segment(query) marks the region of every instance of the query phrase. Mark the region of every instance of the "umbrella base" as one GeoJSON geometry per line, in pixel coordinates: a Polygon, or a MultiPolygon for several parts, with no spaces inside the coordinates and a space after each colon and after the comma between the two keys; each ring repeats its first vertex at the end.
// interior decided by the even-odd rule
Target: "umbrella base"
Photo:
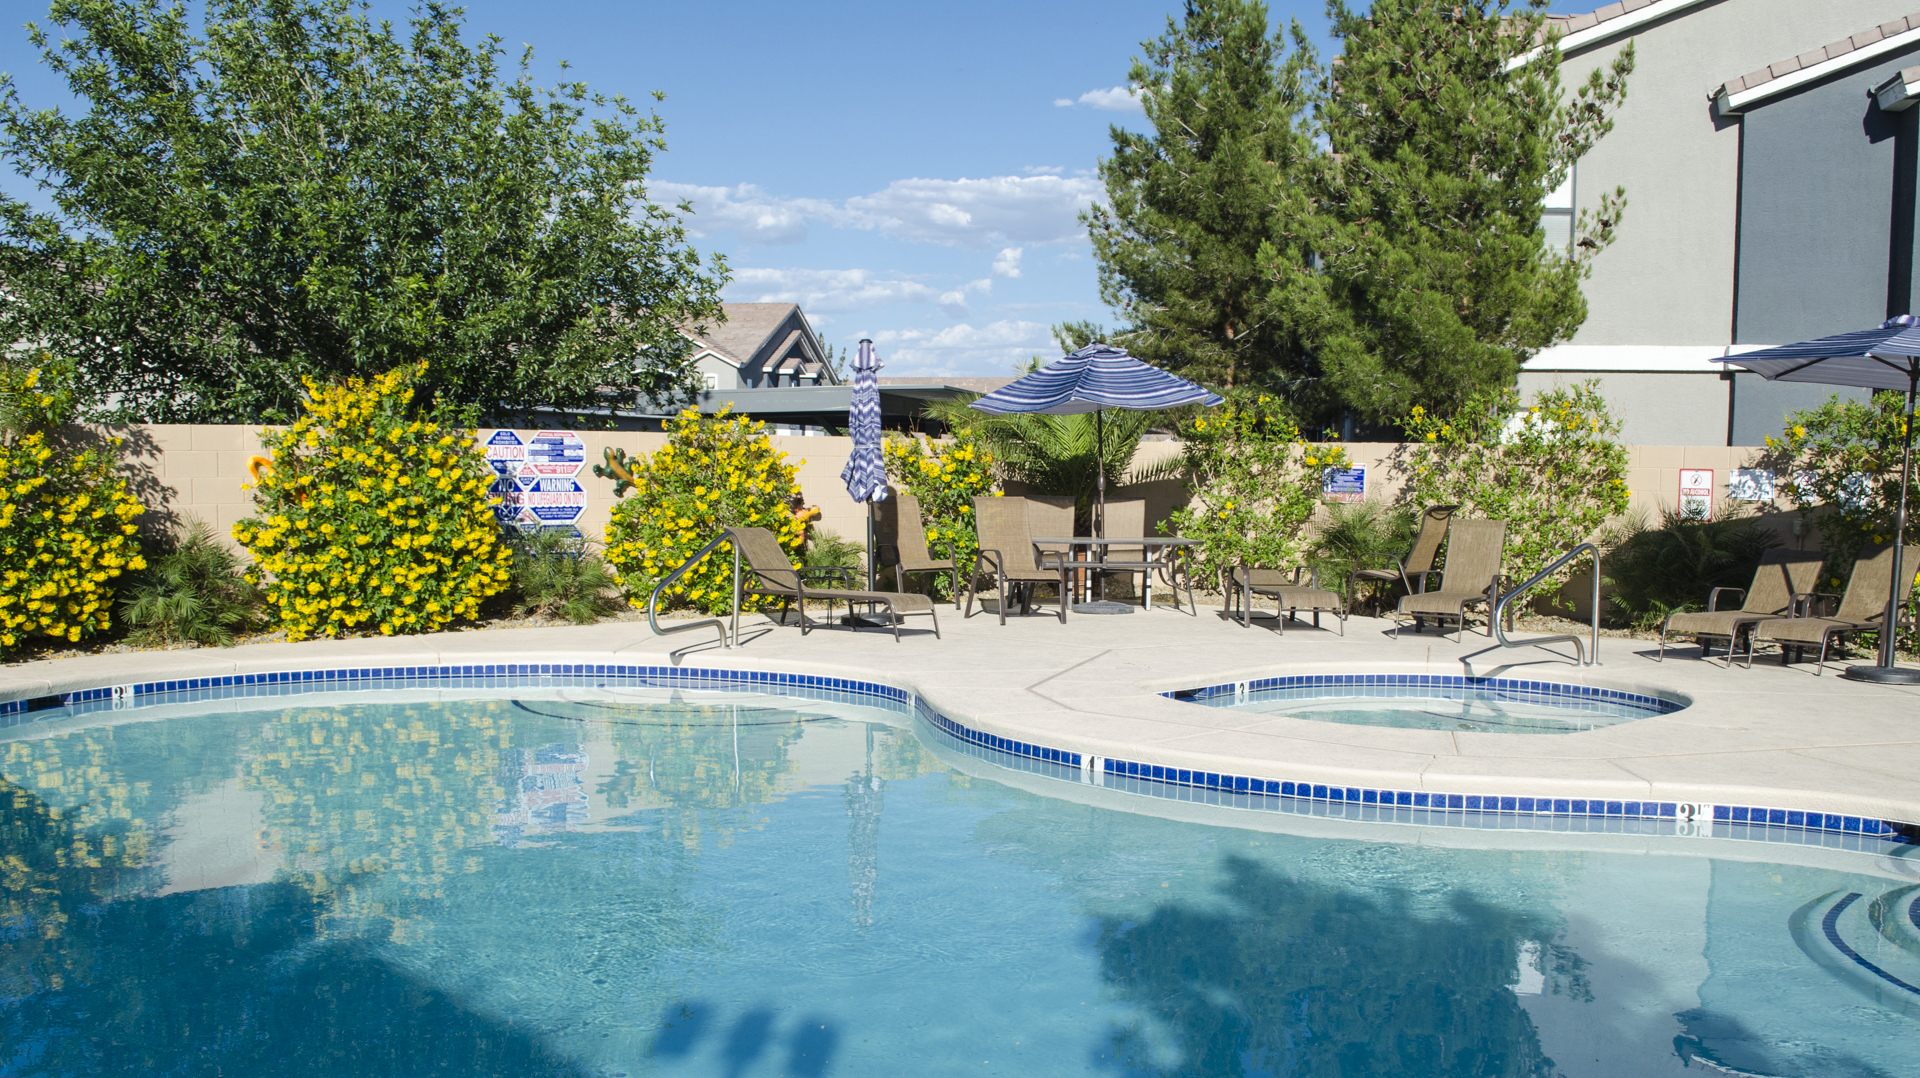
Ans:
{"type": "Polygon", "coordinates": [[[1106,615],[1129,614],[1135,612],[1136,608],[1132,604],[1106,600],[1098,600],[1090,602],[1076,604],[1070,607],[1071,612],[1078,614],[1106,615]]]}
{"type": "Polygon", "coordinates": [[[1841,675],[1851,680],[1877,684],[1900,685],[1920,685],[1920,669],[1905,667],[1886,667],[1875,665],[1855,665],[1847,668],[1841,675]]]}

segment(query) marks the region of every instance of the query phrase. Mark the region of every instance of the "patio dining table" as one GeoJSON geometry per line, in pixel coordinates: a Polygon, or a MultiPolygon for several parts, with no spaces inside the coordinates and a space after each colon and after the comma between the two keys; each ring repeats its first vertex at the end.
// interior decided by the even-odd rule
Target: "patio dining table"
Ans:
{"type": "MultiPolygon", "coordinates": [[[[1074,557],[1069,559],[1070,563],[1084,562],[1086,569],[1121,568],[1144,570],[1145,582],[1142,608],[1151,610],[1153,570],[1165,572],[1172,567],[1168,561],[1149,558],[1144,561],[1110,563],[1107,559],[1108,548],[1138,548],[1147,550],[1196,546],[1196,540],[1174,536],[1074,536],[1070,537],[1036,537],[1032,540],[1036,547],[1051,545],[1064,545],[1076,551],[1085,548],[1091,560],[1074,557]]],[[[1177,608],[1179,586],[1175,577],[1169,574],[1165,576],[1168,586],[1173,588],[1177,608]]],[[[1082,610],[1076,607],[1074,612],[1091,613],[1119,611],[1082,610]]],[[[1189,607],[1193,606],[1190,587],[1188,593],[1189,607]]]]}

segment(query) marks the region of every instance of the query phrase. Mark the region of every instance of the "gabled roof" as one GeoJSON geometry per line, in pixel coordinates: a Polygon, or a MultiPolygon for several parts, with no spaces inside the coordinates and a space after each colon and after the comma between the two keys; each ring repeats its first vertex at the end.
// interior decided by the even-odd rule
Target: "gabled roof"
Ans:
{"type": "Polygon", "coordinates": [[[789,315],[799,311],[798,305],[790,303],[722,303],[721,307],[726,316],[726,321],[697,328],[688,334],[699,344],[716,353],[737,367],[751,360],[768,342],[787,320],[789,315]]]}
{"type": "Polygon", "coordinates": [[[1843,39],[1782,60],[1723,84],[1710,95],[1717,113],[1723,116],[1737,115],[1746,107],[1799,86],[1821,79],[1844,68],[1920,44],[1920,11],[1861,31],[1843,39]]]}

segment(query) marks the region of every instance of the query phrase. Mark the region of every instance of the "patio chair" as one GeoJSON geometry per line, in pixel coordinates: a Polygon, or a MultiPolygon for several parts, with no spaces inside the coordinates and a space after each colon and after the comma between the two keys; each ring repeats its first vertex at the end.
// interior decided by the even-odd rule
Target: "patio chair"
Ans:
{"type": "Polygon", "coordinates": [[[853,571],[843,567],[795,567],[773,534],[765,528],[728,528],[725,532],[743,560],[742,594],[782,598],[781,619],[784,623],[788,607],[798,603],[802,636],[812,628],[805,608],[808,600],[825,600],[829,607],[828,622],[832,621],[835,602],[848,603],[850,628],[857,632],[858,622],[851,617],[854,604],[872,604],[885,606],[897,642],[902,615],[924,613],[931,617],[936,638],[941,636],[931,597],[909,593],[868,591],[845,588],[817,588],[806,585],[805,576],[818,573],[835,574],[850,583],[853,571]]]}
{"type": "Polygon", "coordinates": [[[1737,639],[1762,621],[1796,614],[1796,597],[1814,592],[1825,556],[1820,552],[1775,548],[1765,551],[1749,589],[1717,587],[1710,590],[1705,611],[1676,612],[1667,616],[1661,627],[1657,661],[1663,661],[1669,635],[1698,637],[1703,659],[1709,657],[1708,639],[1725,638],[1727,645],[1726,665],[1731,666],[1737,639]],[[1725,592],[1740,592],[1743,600],[1738,608],[1722,611],[1717,604],[1725,592]]]}
{"type": "Polygon", "coordinates": [[[1033,541],[1033,517],[1040,518],[1042,534],[1072,535],[1071,503],[1067,504],[1064,526],[1059,519],[1059,506],[1025,498],[981,496],[974,499],[974,514],[979,548],[970,578],[964,616],[970,618],[980,576],[991,576],[995,579],[1000,623],[1004,626],[1009,588],[1020,594],[1023,614],[1030,612],[1032,588],[1048,582],[1059,588],[1059,620],[1064,624],[1069,603],[1067,558],[1056,552],[1042,553],[1033,541]]]}
{"type": "MultiPolygon", "coordinates": [[[[1177,579],[1169,575],[1173,567],[1160,548],[1111,545],[1105,548],[1101,571],[1101,597],[1105,598],[1105,585],[1108,578],[1140,576],[1141,580],[1140,594],[1144,608],[1151,609],[1152,583],[1156,571],[1173,587],[1175,608],[1179,610],[1179,589],[1177,579]]],[[[1118,538],[1143,537],[1148,535],[1147,504],[1142,498],[1106,502],[1102,535],[1118,538]]]]}
{"type": "Polygon", "coordinates": [[[1435,575],[1434,563],[1456,505],[1432,505],[1421,513],[1420,525],[1411,547],[1404,558],[1382,553],[1360,555],[1362,560],[1389,561],[1393,567],[1356,567],[1349,577],[1347,592],[1350,599],[1356,595],[1358,583],[1389,584],[1397,580],[1404,586],[1408,594],[1425,593],[1429,576],[1435,575]]]}
{"type": "MultiPolygon", "coordinates": [[[[1829,642],[1836,637],[1845,637],[1866,631],[1881,631],[1888,594],[1893,588],[1893,545],[1863,545],[1845,590],[1833,615],[1778,618],[1762,621],[1750,632],[1747,666],[1751,668],[1753,651],[1758,642],[1767,639],[1780,645],[1783,665],[1789,661],[1789,651],[1797,653],[1818,645],[1819,655],[1816,676],[1822,675],[1829,642]]],[[[1920,578],[1920,546],[1906,546],[1903,552],[1901,599],[1895,610],[1896,627],[1904,611],[1910,615],[1910,595],[1916,578],[1920,578]]],[[[1802,597],[1810,602],[1814,595],[1802,597]]]]}
{"type": "Polygon", "coordinates": [[[1447,527],[1446,561],[1441,572],[1441,587],[1436,591],[1426,591],[1401,597],[1395,616],[1395,639],[1405,622],[1447,618],[1457,621],[1459,627],[1457,640],[1463,641],[1467,625],[1467,607],[1482,602],[1487,604],[1489,620],[1488,635],[1492,635],[1491,619],[1498,604],[1506,520],[1450,520],[1447,527]]]}
{"type": "Polygon", "coordinates": [[[1250,627],[1254,611],[1251,604],[1254,595],[1276,599],[1275,622],[1283,636],[1285,621],[1298,619],[1294,616],[1299,609],[1312,611],[1314,627],[1319,628],[1321,610],[1334,613],[1339,622],[1339,634],[1344,637],[1344,623],[1348,616],[1346,600],[1337,593],[1319,587],[1317,570],[1306,567],[1282,570],[1241,565],[1231,569],[1228,587],[1228,617],[1232,616],[1235,593],[1239,595],[1242,627],[1250,627]],[[1300,584],[1301,573],[1309,574],[1307,584],[1300,584]]]}
{"type": "Polygon", "coordinates": [[[957,568],[952,558],[952,544],[950,540],[943,542],[948,557],[941,559],[934,558],[924,529],[920,506],[915,496],[897,493],[879,503],[881,537],[879,560],[881,565],[893,567],[900,586],[904,587],[907,575],[949,573],[955,608],[960,609],[962,599],[957,568]]]}

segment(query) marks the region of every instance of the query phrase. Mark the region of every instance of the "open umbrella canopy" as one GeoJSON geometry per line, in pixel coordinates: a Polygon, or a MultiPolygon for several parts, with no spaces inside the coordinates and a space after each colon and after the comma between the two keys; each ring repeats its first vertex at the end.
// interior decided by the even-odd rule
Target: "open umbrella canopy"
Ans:
{"type": "Polygon", "coordinates": [[[1201,386],[1147,364],[1110,345],[1095,342],[973,402],[970,407],[992,414],[1026,413],[1062,415],[1087,413],[1109,408],[1143,411],[1165,409],[1191,404],[1219,405],[1224,399],[1201,386]]]}

